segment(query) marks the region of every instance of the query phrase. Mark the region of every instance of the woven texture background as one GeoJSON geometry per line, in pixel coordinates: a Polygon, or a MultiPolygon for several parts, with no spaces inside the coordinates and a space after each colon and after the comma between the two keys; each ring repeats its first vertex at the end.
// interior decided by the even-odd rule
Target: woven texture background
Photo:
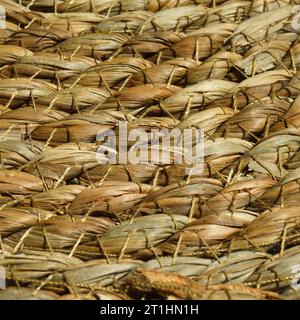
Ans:
{"type": "Polygon", "coordinates": [[[15,0],[2,0],[0,4],[6,11],[6,27],[0,31],[0,264],[6,271],[6,290],[0,290],[0,299],[297,299],[300,295],[300,99],[300,47],[297,10],[300,1],[278,0],[75,0],[15,0]],[[173,129],[200,128],[204,130],[204,170],[200,175],[187,176],[185,164],[98,164],[96,134],[109,129],[119,134],[118,121],[128,121],[130,128],[155,129],[173,129]]]}

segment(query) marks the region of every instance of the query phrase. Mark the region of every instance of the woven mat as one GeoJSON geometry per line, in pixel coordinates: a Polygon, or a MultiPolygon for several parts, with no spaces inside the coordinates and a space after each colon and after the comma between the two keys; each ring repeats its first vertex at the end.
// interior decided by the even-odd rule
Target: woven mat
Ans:
{"type": "MultiPolygon", "coordinates": [[[[0,291],[0,299],[295,299],[299,298],[300,258],[300,82],[299,1],[279,0],[228,1],[218,0],[2,0],[0,22],[0,281],[7,288],[0,291]],[[201,130],[203,134],[203,169],[195,174],[189,165],[176,162],[173,158],[168,162],[99,162],[99,150],[104,150],[104,141],[99,141],[99,134],[113,133],[119,144],[124,135],[120,123],[144,132],[147,137],[157,130],[201,130]]],[[[116,151],[108,149],[100,156],[108,161],[107,152],[116,151]]],[[[149,144],[144,144],[145,155],[149,155],[149,144]]],[[[159,155],[168,151],[158,148],[159,155]]]]}

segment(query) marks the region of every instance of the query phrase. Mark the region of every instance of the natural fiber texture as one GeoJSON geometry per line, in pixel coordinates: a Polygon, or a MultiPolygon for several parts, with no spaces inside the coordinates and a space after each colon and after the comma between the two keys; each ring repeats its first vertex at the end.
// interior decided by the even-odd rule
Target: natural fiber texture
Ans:
{"type": "MultiPolygon", "coordinates": [[[[219,299],[300,299],[300,254],[300,38],[292,23],[297,18],[292,6],[300,4],[299,0],[256,0],[250,1],[226,0],[67,0],[2,0],[0,4],[6,8],[6,28],[0,30],[0,263],[6,270],[7,290],[0,290],[0,299],[219,299]],[[204,170],[194,175],[187,174],[188,165],[176,163],[100,164],[99,160],[97,134],[112,130],[121,137],[119,121],[128,121],[129,129],[144,129],[150,135],[152,129],[180,129],[199,128],[204,130],[204,170]]],[[[167,150],[159,148],[161,156],[167,150]]]]}

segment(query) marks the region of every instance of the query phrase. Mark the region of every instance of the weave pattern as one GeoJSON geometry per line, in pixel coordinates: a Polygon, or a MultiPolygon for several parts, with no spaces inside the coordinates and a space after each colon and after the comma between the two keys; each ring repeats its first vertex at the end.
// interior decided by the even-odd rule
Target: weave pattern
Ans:
{"type": "Polygon", "coordinates": [[[6,10],[6,27],[0,31],[0,264],[6,271],[6,290],[0,290],[0,299],[296,299],[300,296],[300,41],[297,25],[297,0],[75,0],[1,0],[0,4],[6,10]],[[102,164],[97,161],[97,133],[113,130],[119,139],[119,121],[127,121],[130,128],[147,130],[201,128],[204,132],[204,167],[201,173],[194,175],[186,174],[187,165],[174,163],[102,164]]]}

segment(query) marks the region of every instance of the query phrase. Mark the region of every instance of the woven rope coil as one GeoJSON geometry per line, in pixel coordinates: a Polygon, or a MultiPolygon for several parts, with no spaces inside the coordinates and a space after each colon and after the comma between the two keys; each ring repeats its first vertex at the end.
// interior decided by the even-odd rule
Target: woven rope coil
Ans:
{"type": "MultiPolygon", "coordinates": [[[[299,299],[300,259],[300,199],[299,195],[300,167],[300,121],[299,112],[300,76],[299,31],[295,26],[297,0],[260,0],[248,1],[228,0],[80,0],[76,1],[44,0],[2,0],[0,4],[6,11],[6,28],[0,30],[0,264],[6,271],[7,290],[0,290],[0,299],[141,299],[145,298],[174,299],[299,299]],[[98,134],[113,130],[118,142],[123,137],[119,121],[127,121],[129,129],[143,129],[149,138],[153,129],[179,130],[197,128],[204,131],[204,170],[194,175],[187,174],[188,164],[152,162],[100,164],[96,151],[104,144],[96,138],[98,134]]],[[[149,145],[144,145],[146,154],[150,153],[149,145]]],[[[158,148],[162,158],[166,149],[158,148]]]]}

